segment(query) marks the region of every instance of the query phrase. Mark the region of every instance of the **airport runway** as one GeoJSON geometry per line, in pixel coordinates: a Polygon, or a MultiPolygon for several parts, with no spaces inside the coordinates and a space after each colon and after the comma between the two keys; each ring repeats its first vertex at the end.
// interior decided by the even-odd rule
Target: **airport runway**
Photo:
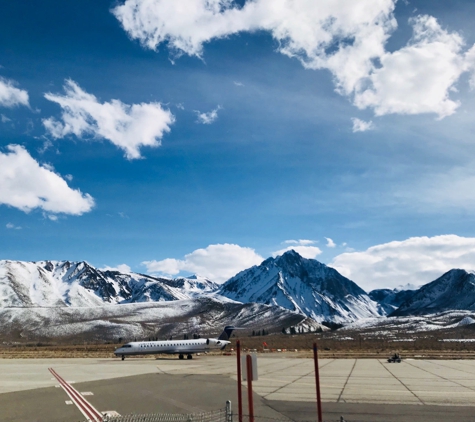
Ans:
{"type": "MultiPolygon", "coordinates": [[[[191,360],[142,358],[138,359],[88,359],[0,360],[0,421],[78,421],[86,419],[74,404],[66,404],[70,399],[47,368],[52,368],[99,411],[114,411],[120,414],[141,413],[195,413],[224,407],[226,400],[232,400],[234,412],[237,410],[236,375],[236,356],[199,356],[191,360]]],[[[475,361],[407,360],[399,364],[389,364],[382,360],[366,359],[331,360],[320,360],[321,389],[325,420],[337,420],[341,414],[349,421],[448,421],[475,421],[475,361]]],[[[288,354],[258,354],[259,381],[254,382],[256,415],[276,419],[315,420],[315,388],[313,360],[296,358],[288,354]]]]}

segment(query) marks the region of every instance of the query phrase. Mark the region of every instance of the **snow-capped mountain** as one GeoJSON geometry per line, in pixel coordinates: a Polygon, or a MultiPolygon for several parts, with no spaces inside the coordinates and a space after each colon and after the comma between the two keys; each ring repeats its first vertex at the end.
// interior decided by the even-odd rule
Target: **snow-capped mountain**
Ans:
{"type": "Polygon", "coordinates": [[[205,278],[175,279],[158,278],[135,273],[124,273],[108,270],[103,271],[95,268],[86,262],[54,261],[24,262],[23,261],[0,261],[0,307],[26,307],[43,306],[47,307],[82,306],[92,307],[108,304],[169,301],[189,299],[195,297],[201,293],[211,292],[217,288],[215,284],[205,278]]]}
{"type": "Polygon", "coordinates": [[[373,300],[379,304],[386,314],[390,314],[393,312],[414,295],[416,291],[411,289],[412,290],[406,290],[399,288],[393,289],[375,289],[368,293],[369,297],[373,300]]]}
{"type": "Polygon", "coordinates": [[[308,316],[318,321],[348,322],[368,317],[373,317],[381,315],[382,309],[364,291],[353,282],[340,274],[334,269],[312,259],[305,259],[296,252],[291,250],[275,258],[268,258],[258,266],[254,266],[241,272],[223,284],[219,290],[218,294],[243,303],[254,302],[281,306],[308,316]]]}
{"type": "Polygon", "coordinates": [[[413,296],[402,304],[399,308],[392,313],[391,316],[420,315],[437,313],[450,310],[475,310],[475,272],[471,272],[461,269],[452,269],[444,274],[436,280],[425,285],[415,292],[413,296]]]}

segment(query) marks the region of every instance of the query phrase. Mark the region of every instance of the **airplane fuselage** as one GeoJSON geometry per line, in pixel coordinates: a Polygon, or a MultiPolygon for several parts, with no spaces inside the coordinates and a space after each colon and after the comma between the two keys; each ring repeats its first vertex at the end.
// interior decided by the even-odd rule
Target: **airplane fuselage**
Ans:
{"type": "Polygon", "coordinates": [[[210,339],[177,340],[157,341],[131,342],[126,344],[115,350],[115,355],[118,356],[140,355],[153,354],[168,354],[189,355],[197,353],[205,353],[214,350],[220,350],[225,348],[229,341],[210,338],[210,339]]]}

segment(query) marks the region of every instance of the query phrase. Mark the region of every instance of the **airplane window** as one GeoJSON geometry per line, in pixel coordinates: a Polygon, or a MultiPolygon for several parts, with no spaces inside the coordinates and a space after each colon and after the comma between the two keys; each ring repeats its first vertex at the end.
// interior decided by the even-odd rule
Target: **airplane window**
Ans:
{"type": "Polygon", "coordinates": [[[127,344],[122,346],[124,348],[131,348],[132,346],[127,344]]]}

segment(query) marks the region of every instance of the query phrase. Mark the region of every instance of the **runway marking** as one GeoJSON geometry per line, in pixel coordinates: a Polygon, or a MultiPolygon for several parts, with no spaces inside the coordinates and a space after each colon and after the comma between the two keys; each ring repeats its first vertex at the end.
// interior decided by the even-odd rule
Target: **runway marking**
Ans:
{"type": "Polygon", "coordinates": [[[101,413],[96,409],[75,389],[69,384],[52,368],[48,368],[52,375],[59,381],[61,386],[64,390],[81,412],[89,421],[98,422],[102,421],[103,417],[101,413]]]}
{"type": "Polygon", "coordinates": [[[91,392],[90,392],[81,392],[80,394],[83,396],[91,396],[95,394],[91,392]]]}
{"type": "MultiPolygon", "coordinates": [[[[437,374],[430,371],[414,365],[408,363],[409,365],[421,370],[427,373],[457,385],[472,391],[475,391],[475,388],[469,387],[458,382],[447,378],[437,374]]],[[[427,361],[422,361],[425,362],[431,363],[433,362],[427,361]]],[[[436,365],[437,365],[439,364],[434,363],[436,365]]],[[[439,365],[440,366],[442,366],[443,365],[439,365]]]]}
{"type": "MultiPolygon", "coordinates": [[[[438,361],[437,363],[429,360],[426,360],[425,362],[436,365],[453,370],[461,372],[466,373],[474,374],[474,372],[466,370],[465,368],[463,369],[456,368],[452,366],[440,364],[438,361]]],[[[456,362],[459,363],[463,363],[461,362],[456,362]]]]}
{"type": "Polygon", "coordinates": [[[342,396],[345,389],[352,374],[356,365],[357,359],[355,359],[355,360],[352,367],[350,372],[344,385],[337,400],[337,402],[340,402],[342,396]]]}
{"type": "Polygon", "coordinates": [[[71,405],[74,403],[72,401],[68,400],[66,400],[65,403],[67,405],[71,405]]]}
{"type": "MultiPolygon", "coordinates": [[[[275,393],[292,384],[293,384],[301,379],[306,377],[313,373],[315,373],[315,369],[312,369],[311,371],[299,377],[288,383],[283,385],[275,390],[264,395],[262,395],[263,398],[267,398],[270,395],[275,393]]],[[[319,370],[333,362],[336,359],[333,359],[333,360],[323,365],[319,366],[319,370]]],[[[304,362],[300,364],[304,364],[307,362],[304,362]]],[[[292,367],[296,366],[298,365],[294,365],[292,367]]],[[[277,371],[272,371],[275,372],[277,371]]]]}
{"type": "Polygon", "coordinates": [[[403,382],[390,371],[380,360],[377,360],[385,370],[389,373],[400,383],[416,398],[421,402],[421,404],[425,405],[424,401],[420,398],[403,382]]]}
{"type": "Polygon", "coordinates": [[[112,410],[110,412],[109,410],[107,411],[102,412],[104,416],[114,417],[118,417],[122,416],[117,412],[112,410]]]}

